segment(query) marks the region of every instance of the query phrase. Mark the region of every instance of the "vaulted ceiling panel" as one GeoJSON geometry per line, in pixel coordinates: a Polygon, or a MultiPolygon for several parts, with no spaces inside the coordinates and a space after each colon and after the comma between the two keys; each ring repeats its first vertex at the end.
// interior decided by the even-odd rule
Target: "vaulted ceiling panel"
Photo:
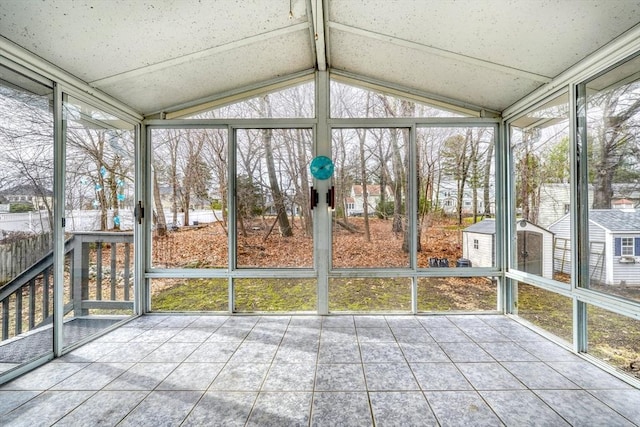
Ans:
{"type": "Polygon", "coordinates": [[[382,81],[389,81],[392,75],[393,82],[401,86],[455,100],[463,100],[470,104],[498,111],[521,98],[542,84],[541,82],[521,75],[517,72],[509,73],[469,62],[464,62],[410,47],[400,46],[390,43],[332,29],[330,35],[332,50],[332,59],[333,68],[370,77],[382,81]],[[387,53],[383,56],[375,54],[381,50],[387,53]]]}
{"type": "Polygon", "coordinates": [[[481,0],[440,1],[436,2],[369,0],[365,3],[348,0],[331,0],[329,15],[330,22],[346,27],[370,32],[371,37],[395,39],[399,42],[406,41],[451,55],[458,55],[460,61],[467,59],[479,60],[552,78],[636,24],[640,16],[640,2],[615,0],[602,1],[584,0],[481,0]]]}
{"type": "Polygon", "coordinates": [[[313,69],[344,70],[397,87],[450,98],[458,102],[501,111],[523,96],[545,83],[640,22],[640,0],[302,0],[0,0],[0,32],[1,36],[123,102],[142,114],[150,114],[178,105],[214,98],[229,91],[239,92],[244,87],[313,69]]]}
{"type": "Polygon", "coordinates": [[[186,60],[164,63],[137,73],[124,74],[102,82],[95,82],[95,86],[119,99],[126,99],[128,104],[139,111],[150,113],[158,112],[172,106],[178,105],[202,98],[206,95],[223,93],[241,87],[259,83],[267,78],[273,78],[290,74],[292,70],[312,69],[313,59],[311,52],[309,33],[307,29],[271,39],[267,39],[202,56],[195,56],[186,60]]]}

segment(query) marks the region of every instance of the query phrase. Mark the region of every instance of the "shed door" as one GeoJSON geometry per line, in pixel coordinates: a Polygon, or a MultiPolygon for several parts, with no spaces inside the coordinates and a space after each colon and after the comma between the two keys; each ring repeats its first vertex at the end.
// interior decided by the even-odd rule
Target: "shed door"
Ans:
{"type": "Polygon", "coordinates": [[[542,257],[543,241],[542,234],[540,233],[529,231],[517,231],[518,251],[518,269],[525,272],[537,275],[542,275],[542,257]]]}

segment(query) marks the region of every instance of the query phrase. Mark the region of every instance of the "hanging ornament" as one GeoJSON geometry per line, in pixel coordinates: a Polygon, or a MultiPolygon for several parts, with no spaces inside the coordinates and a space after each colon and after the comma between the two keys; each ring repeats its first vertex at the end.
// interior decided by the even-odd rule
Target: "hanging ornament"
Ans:
{"type": "Polygon", "coordinates": [[[98,192],[102,190],[102,186],[98,184],[96,184],[95,187],[95,191],[98,192]]]}
{"type": "Polygon", "coordinates": [[[125,200],[125,194],[122,193],[118,193],[117,196],[117,200],[121,202],[125,200]]]}
{"type": "Polygon", "coordinates": [[[103,178],[106,176],[107,172],[106,168],[103,165],[100,169],[100,173],[103,178]]]}
{"type": "Polygon", "coordinates": [[[116,181],[117,186],[119,187],[123,187],[124,185],[124,181],[122,179],[118,178],[116,181]]]}
{"type": "Polygon", "coordinates": [[[92,203],[93,207],[97,209],[99,206],[100,205],[98,200],[94,200],[92,203]]]}
{"type": "Polygon", "coordinates": [[[119,227],[120,225],[120,220],[119,216],[114,216],[113,221],[114,221],[114,225],[115,227],[119,227]]]}

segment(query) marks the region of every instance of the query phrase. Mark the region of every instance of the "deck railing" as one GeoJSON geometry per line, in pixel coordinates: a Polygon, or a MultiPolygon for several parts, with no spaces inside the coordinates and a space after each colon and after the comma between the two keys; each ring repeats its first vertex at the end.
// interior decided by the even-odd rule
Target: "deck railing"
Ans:
{"type": "MultiPolygon", "coordinates": [[[[129,232],[78,232],[65,242],[64,305],[65,316],[71,313],[73,317],[85,316],[89,314],[113,313],[133,310],[132,265],[133,234],[129,232]]],[[[9,282],[0,288],[1,340],[6,340],[52,322],[53,308],[53,253],[50,252],[9,282]]]]}

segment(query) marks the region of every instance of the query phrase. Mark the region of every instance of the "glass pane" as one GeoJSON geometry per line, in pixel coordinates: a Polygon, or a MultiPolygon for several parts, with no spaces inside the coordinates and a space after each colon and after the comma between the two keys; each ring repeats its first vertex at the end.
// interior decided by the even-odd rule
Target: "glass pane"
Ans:
{"type": "Polygon", "coordinates": [[[228,279],[224,278],[174,279],[163,278],[165,279],[151,279],[151,310],[155,312],[185,312],[194,311],[198,312],[207,311],[228,311],[228,279]]]}
{"type": "Polygon", "coordinates": [[[497,311],[497,287],[495,279],[490,277],[474,277],[470,278],[448,277],[438,278],[418,278],[418,311],[423,312],[468,311],[497,311]]]}
{"type": "Polygon", "coordinates": [[[573,308],[571,299],[550,291],[545,290],[535,286],[525,284],[520,281],[517,285],[517,312],[520,317],[570,343],[573,341],[573,333],[572,329],[573,319],[573,308]]]}
{"type": "Polygon", "coordinates": [[[228,133],[226,129],[151,129],[152,171],[151,188],[153,200],[152,267],[157,268],[228,268],[228,237],[227,208],[228,200],[228,133]]]}
{"type": "Polygon", "coordinates": [[[91,335],[133,314],[134,288],[133,284],[134,268],[134,253],[133,238],[135,198],[135,137],[134,126],[111,114],[75,98],[65,97],[63,105],[63,115],[66,143],[65,207],[66,257],[65,303],[64,344],[70,345],[91,335]]]}
{"type": "Polygon", "coordinates": [[[53,196],[54,142],[53,137],[52,90],[0,66],[0,145],[3,151],[0,160],[0,374],[54,350],[51,324],[53,311],[53,259],[52,252],[53,196]]]}
{"type": "Polygon", "coordinates": [[[237,232],[237,268],[275,268],[279,267],[308,268],[313,267],[313,227],[309,197],[311,185],[311,178],[308,167],[311,157],[312,131],[308,129],[239,129],[236,134],[237,141],[236,198],[237,232]]]}
{"type": "Polygon", "coordinates": [[[418,220],[420,231],[418,245],[418,268],[452,267],[495,267],[495,176],[494,129],[481,127],[430,127],[417,129],[417,164],[419,192],[418,220]]]}
{"type": "Polygon", "coordinates": [[[588,304],[587,308],[588,312],[588,353],[609,364],[635,377],[640,380],[640,320],[613,313],[588,304]]]}
{"type": "Polygon", "coordinates": [[[383,93],[383,90],[375,91],[331,80],[330,85],[330,117],[335,118],[382,118],[405,117],[464,117],[468,115],[462,113],[453,106],[448,106],[442,102],[430,104],[418,102],[413,100],[383,93]]]}
{"type": "Polygon", "coordinates": [[[570,148],[569,144],[568,95],[565,93],[552,99],[533,111],[515,120],[511,126],[511,150],[515,171],[515,212],[512,212],[512,220],[516,223],[517,243],[515,258],[517,263],[513,267],[528,273],[569,283],[571,278],[571,260],[570,241],[571,219],[569,214],[571,181],[570,176],[570,148]]]}
{"type": "Polygon", "coordinates": [[[379,129],[334,129],[332,135],[332,154],[335,164],[334,178],[336,199],[336,209],[333,216],[333,248],[332,267],[337,268],[387,267],[408,267],[411,232],[406,212],[408,196],[408,175],[409,129],[381,128],[379,129]]]}
{"type": "Polygon", "coordinates": [[[204,110],[189,114],[183,118],[196,119],[228,118],[233,119],[266,118],[315,118],[315,96],[314,91],[315,83],[311,81],[302,84],[227,105],[211,107],[204,105],[204,110]]]}
{"type": "Polygon", "coordinates": [[[589,184],[589,226],[588,230],[589,268],[589,280],[580,284],[597,291],[640,301],[640,212],[637,208],[640,204],[640,80],[637,71],[640,67],[639,56],[586,83],[586,148],[588,165],[587,176],[589,184]]]}
{"type": "Polygon", "coordinates": [[[332,278],[329,282],[329,311],[353,311],[370,312],[374,311],[395,312],[411,312],[411,278],[393,278],[373,277],[371,278],[332,278]]]}
{"type": "Polygon", "coordinates": [[[253,278],[249,279],[234,279],[235,305],[235,311],[240,312],[283,312],[306,311],[315,311],[317,307],[316,279],[285,279],[263,278],[253,278]]]}

